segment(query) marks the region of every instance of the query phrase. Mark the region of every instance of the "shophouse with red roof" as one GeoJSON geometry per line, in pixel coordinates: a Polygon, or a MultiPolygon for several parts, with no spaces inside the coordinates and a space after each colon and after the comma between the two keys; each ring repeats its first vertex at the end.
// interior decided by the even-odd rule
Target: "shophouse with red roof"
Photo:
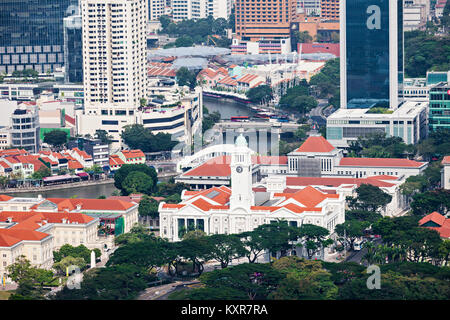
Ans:
{"type": "Polygon", "coordinates": [[[145,164],[146,159],[145,155],[141,150],[137,149],[138,150],[123,150],[117,153],[117,156],[126,164],[145,164]]]}

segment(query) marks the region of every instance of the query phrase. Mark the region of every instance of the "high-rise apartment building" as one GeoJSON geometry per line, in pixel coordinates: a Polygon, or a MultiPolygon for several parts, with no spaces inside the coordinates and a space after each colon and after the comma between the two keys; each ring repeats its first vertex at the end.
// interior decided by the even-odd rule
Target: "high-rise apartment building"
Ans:
{"type": "Polygon", "coordinates": [[[149,20],[154,21],[158,20],[165,13],[166,1],[167,0],[148,0],[148,6],[149,20]]]}
{"type": "Polygon", "coordinates": [[[340,0],[340,53],[341,108],[369,108],[373,106],[388,106],[392,109],[396,109],[400,105],[399,94],[402,90],[403,76],[403,1],[395,0],[340,0]]]}
{"type": "Polygon", "coordinates": [[[272,39],[281,39],[290,37],[290,26],[296,15],[297,1],[293,0],[253,1],[255,0],[236,0],[235,14],[236,16],[236,35],[237,39],[247,41],[256,41],[272,39]]]}
{"type": "Polygon", "coordinates": [[[33,69],[41,73],[60,67],[64,64],[63,43],[63,17],[74,14],[78,4],[78,0],[47,0],[43,1],[29,0],[9,0],[7,1],[0,1],[0,72],[4,72],[11,73],[16,70],[33,69]]]}
{"type": "Polygon", "coordinates": [[[321,16],[323,19],[330,20],[339,20],[339,11],[340,9],[339,0],[321,0],[320,4],[321,8],[321,16]]]}
{"type": "Polygon", "coordinates": [[[221,18],[228,19],[231,13],[233,2],[232,0],[172,0],[171,4],[173,20],[175,21],[179,21],[191,19],[201,19],[206,17],[211,16],[216,19],[221,18]]]}
{"type": "Polygon", "coordinates": [[[140,106],[140,99],[146,97],[147,66],[146,57],[146,24],[148,17],[147,0],[81,0],[83,39],[83,62],[85,113],[96,115],[115,115],[119,116],[133,115],[134,109],[140,106]]]}

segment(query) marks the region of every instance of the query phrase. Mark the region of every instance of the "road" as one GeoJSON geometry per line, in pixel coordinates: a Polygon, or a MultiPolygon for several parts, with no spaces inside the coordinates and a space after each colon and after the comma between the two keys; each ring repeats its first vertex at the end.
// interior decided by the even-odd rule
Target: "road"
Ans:
{"type": "MultiPolygon", "coordinates": [[[[358,251],[354,251],[346,258],[346,262],[355,262],[361,264],[361,261],[366,253],[367,253],[367,249],[365,248],[362,249],[358,251]]],[[[376,245],[378,245],[382,243],[382,240],[378,238],[379,239],[374,239],[372,242],[376,245]]]]}

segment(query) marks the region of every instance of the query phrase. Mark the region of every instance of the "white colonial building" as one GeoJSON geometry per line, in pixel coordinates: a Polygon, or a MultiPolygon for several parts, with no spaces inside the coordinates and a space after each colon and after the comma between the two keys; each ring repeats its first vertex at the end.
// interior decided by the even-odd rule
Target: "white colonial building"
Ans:
{"type": "Polygon", "coordinates": [[[241,134],[236,140],[235,147],[229,166],[231,170],[231,188],[226,186],[214,187],[199,191],[182,191],[182,203],[176,204],[160,203],[159,209],[160,217],[160,236],[171,241],[179,241],[184,231],[194,229],[201,229],[207,234],[234,234],[252,230],[259,226],[279,219],[287,221],[293,226],[300,226],[304,224],[314,224],[328,229],[332,235],[336,225],[345,222],[345,197],[341,194],[323,192],[313,187],[309,187],[293,192],[276,192],[270,193],[253,188],[251,151],[247,147],[247,142],[241,134]]]}

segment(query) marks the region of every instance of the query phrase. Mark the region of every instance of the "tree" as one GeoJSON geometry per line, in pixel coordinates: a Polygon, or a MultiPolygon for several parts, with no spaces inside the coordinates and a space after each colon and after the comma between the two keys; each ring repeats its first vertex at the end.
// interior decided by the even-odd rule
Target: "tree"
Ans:
{"type": "Polygon", "coordinates": [[[155,279],[140,268],[130,264],[123,264],[102,268],[95,268],[84,273],[80,290],[74,290],[64,287],[61,291],[57,292],[53,298],[55,300],[131,300],[136,298],[140,292],[146,288],[148,282],[155,279]]]}
{"type": "Polygon", "coordinates": [[[279,283],[283,277],[282,273],[274,269],[268,264],[249,264],[245,263],[219,270],[217,270],[203,274],[199,279],[208,288],[217,288],[225,291],[230,289],[239,291],[246,295],[249,300],[258,300],[267,299],[272,292],[275,291],[279,283]]]}
{"type": "Polygon", "coordinates": [[[123,245],[136,243],[141,241],[154,239],[154,235],[150,233],[149,229],[145,228],[142,224],[135,224],[128,233],[124,233],[115,238],[115,244],[118,245],[123,245]]]}
{"type": "Polygon", "coordinates": [[[272,89],[270,86],[266,85],[261,85],[256,87],[249,89],[246,93],[247,98],[252,102],[258,104],[264,101],[268,102],[273,99],[273,94],[272,89]]]}
{"type": "Polygon", "coordinates": [[[197,83],[197,73],[193,71],[191,71],[187,68],[186,67],[182,67],[176,72],[176,76],[177,80],[179,86],[187,86],[192,90],[194,89],[197,83]]]}
{"type": "Polygon", "coordinates": [[[159,202],[154,199],[149,197],[145,194],[140,201],[139,203],[138,212],[141,217],[146,217],[148,216],[154,219],[159,217],[158,206],[159,208],[159,202]]]}
{"type": "Polygon", "coordinates": [[[54,262],[53,268],[58,272],[64,275],[68,267],[73,265],[78,266],[82,271],[87,265],[85,259],[81,257],[76,257],[69,256],[62,258],[59,262],[55,263],[54,262]]]}
{"type": "Polygon", "coordinates": [[[145,174],[150,177],[152,182],[152,186],[151,190],[152,192],[156,191],[158,179],[155,169],[148,166],[144,164],[124,164],[120,169],[115,172],[114,177],[114,186],[118,189],[122,191],[124,190],[123,182],[131,172],[140,172],[145,174]]]}
{"type": "Polygon", "coordinates": [[[196,239],[201,238],[206,236],[206,233],[203,231],[199,229],[192,229],[194,230],[187,231],[183,234],[182,238],[183,240],[196,239]]]}
{"type": "Polygon", "coordinates": [[[240,239],[235,235],[216,234],[209,237],[209,241],[213,244],[211,255],[214,259],[220,262],[222,269],[227,267],[230,262],[235,259],[245,256],[246,251],[240,239]]]}
{"type": "Polygon", "coordinates": [[[286,278],[281,281],[276,291],[272,292],[269,298],[277,300],[303,300],[307,299],[320,300],[325,300],[336,299],[338,294],[338,288],[333,282],[330,273],[322,268],[321,261],[311,261],[293,256],[288,256],[276,261],[272,264],[274,269],[286,274],[286,278]]]}
{"type": "Polygon", "coordinates": [[[187,36],[182,36],[176,39],[175,44],[176,47],[191,47],[194,43],[192,37],[185,35],[187,36]]]}
{"type": "Polygon", "coordinates": [[[411,204],[412,213],[418,216],[423,216],[432,212],[437,211],[445,215],[450,212],[450,190],[440,189],[429,191],[423,193],[417,194],[413,196],[413,200],[411,204]]]}
{"type": "Polygon", "coordinates": [[[170,134],[163,133],[161,132],[155,135],[151,131],[140,124],[136,124],[132,125],[128,125],[124,126],[124,131],[120,134],[125,143],[132,149],[138,149],[144,152],[149,152],[170,151],[177,143],[176,141],[172,141],[172,138],[170,134]]]}
{"type": "Polygon", "coordinates": [[[43,165],[36,171],[31,175],[31,178],[34,179],[39,180],[45,177],[47,177],[51,176],[51,171],[47,166],[43,165]]]}
{"type": "Polygon", "coordinates": [[[67,141],[67,134],[65,131],[59,130],[52,130],[52,131],[44,133],[44,142],[51,145],[56,148],[58,149],[62,147],[67,141]]]}
{"type": "Polygon", "coordinates": [[[351,249],[352,247],[353,249],[353,245],[354,241],[358,238],[361,238],[364,234],[364,229],[368,227],[369,223],[356,220],[348,220],[344,222],[344,223],[336,225],[335,230],[338,236],[342,238],[342,240],[346,242],[344,243],[349,243],[351,249]]]}
{"type": "Polygon", "coordinates": [[[167,241],[160,238],[152,237],[153,238],[134,243],[130,243],[119,247],[113,254],[107,262],[106,267],[125,264],[130,264],[136,267],[149,271],[157,267],[160,267],[170,262],[170,260],[167,256],[168,249],[170,245],[167,241]]]}
{"type": "Polygon", "coordinates": [[[371,211],[375,212],[379,210],[384,207],[391,202],[392,196],[386,193],[378,187],[368,184],[362,184],[356,189],[357,197],[350,200],[349,207],[354,210],[358,210],[371,211]]]}
{"type": "Polygon", "coordinates": [[[322,227],[310,224],[304,224],[299,228],[298,235],[299,240],[300,238],[300,242],[305,247],[307,251],[308,259],[312,259],[313,256],[320,250],[332,244],[334,242],[330,239],[325,239],[329,234],[328,230],[322,227]]]}
{"type": "Polygon", "coordinates": [[[52,282],[54,278],[52,271],[38,268],[36,267],[32,267],[30,261],[24,256],[22,255],[16,258],[16,262],[6,267],[9,278],[18,284],[18,287],[14,294],[9,297],[10,300],[38,300],[44,299],[44,292],[45,294],[44,286],[52,282]]]}
{"type": "Polygon", "coordinates": [[[129,173],[122,183],[122,192],[126,195],[137,193],[151,194],[153,186],[153,182],[150,176],[142,172],[134,171],[129,173]]]}
{"type": "Polygon", "coordinates": [[[98,140],[99,138],[103,144],[108,144],[109,146],[112,142],[113,138],[111,135],[108,135],[107,131],[99,129],[95,131],[95,136],[98,140]]]}
{"type": "Polygon", "coordinates": [[[216,111],[210,114],[208,112],[207,115],[203,117],[202,124],[202,132],[204,133],[208,130],[212,128],[214,125],[214,124],[219,122],[221,118],[221,116],[219,112],[216,111]]]}
{"type": "MultiPolygon", "coordinates": [[[[53,259],[55,263],[57,263],[67,257],[78,258],[83,258],[86,264],[90,264],[91,258],[91,251],[93,250],[88,249],[86,246],[82,245],[75,247],[69,244],[66,244],[62,246],[59,250],[53,251],[53,259]]],[[[99,258],[101,256],[101,252],[98,248],[94,249],[94,250],[96,258],[99,258]]]]}
{"type": "Polygon", "coordinates": [[[184,239],[181,241],[175,244],[175,249],[179,257],[178,261],[180,261],[180,258],[191,261],[192,263],[192,273],[202,274],[204,269],[203,265],[205,261],[211,260],[212,244],[208,241],[208,237],[189,237],[188,239],[184,239]]]}

